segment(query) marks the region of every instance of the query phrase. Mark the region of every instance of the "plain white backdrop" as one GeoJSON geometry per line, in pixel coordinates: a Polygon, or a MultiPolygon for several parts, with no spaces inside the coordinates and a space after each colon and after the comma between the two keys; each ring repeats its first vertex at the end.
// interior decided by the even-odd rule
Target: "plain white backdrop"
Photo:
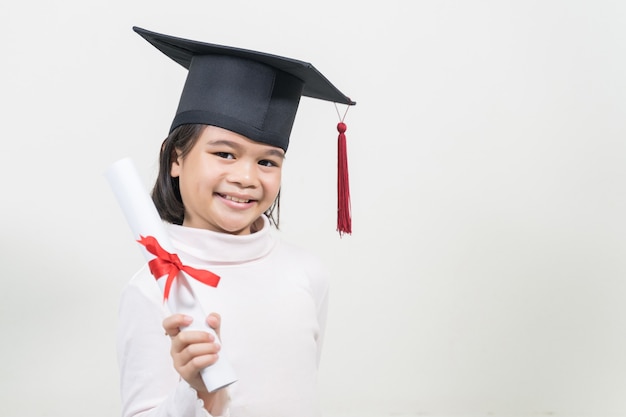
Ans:
{"type": "Polygon", "coordinates": [[[309,61],[358,104],[347,115],[354,234],[340,239],[335,231],[336,110],[332,104],[303,98],[295,125],[284,175],[281,221],[284,237],[321,254],[333,273],[330,315],[320,380],[325,416],[626,416],[626,2],[615,0],[508,1],[504,0],[354,1],[120,1],[2,2],[0,8],[2,163],[0,333],[0,415],[10,417],[107,417],[119,415],[115,335],[119,291],[144,260],[102,174],[113,161],[131,156],[149,186],[154,179],[158,149],[173,117],[186,72],[131,31],[133,25],[178,36],[268,52],[309,61]]]}

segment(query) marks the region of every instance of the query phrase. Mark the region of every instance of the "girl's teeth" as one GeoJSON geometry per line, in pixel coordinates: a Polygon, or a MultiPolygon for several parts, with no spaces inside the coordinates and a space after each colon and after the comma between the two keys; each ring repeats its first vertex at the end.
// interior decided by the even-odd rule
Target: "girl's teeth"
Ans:
{"type": "Polygon", "coordinates": [[[241,203],[245,203],[249,202],[249,200],[245,200],[239,199],[235,197],[229,196],[225,196],[225,198],[232,201],[241,203]]]}

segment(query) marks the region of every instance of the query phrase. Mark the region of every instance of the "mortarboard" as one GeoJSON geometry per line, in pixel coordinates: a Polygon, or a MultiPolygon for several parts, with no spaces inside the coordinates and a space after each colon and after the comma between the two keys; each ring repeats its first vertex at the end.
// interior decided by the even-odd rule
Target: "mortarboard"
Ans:
{"type": "MultiPolygon", "coordinates": [[[[188,73],[175,116],[169,132],[184,124],[201,124],[214,125],[238,133],[255,141],[279,147],[286,151],[300,99],[304,96],[349,105],[357,104],[342,93],[310,63],[261,52],[185,39],[153,32],[134,26],[134,31],[170,58],[187,69],[188,73]]],[[[345,126],[342,120],[337,127],[340,133],[338,176],[339,196],[338,221],[339,233],[351,233],[347,164],[345,152],[345,126]]]]}

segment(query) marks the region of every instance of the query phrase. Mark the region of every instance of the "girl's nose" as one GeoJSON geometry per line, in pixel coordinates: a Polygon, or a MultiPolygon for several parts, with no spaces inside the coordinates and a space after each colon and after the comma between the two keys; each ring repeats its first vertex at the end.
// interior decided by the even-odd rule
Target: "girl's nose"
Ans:
{"type": "Polygon", "coordinates": [[[255,187],[257,183],[256,168],[256,163],[241,160],[231,166],[231,169],[226,179],[230,182],[235,183],[244,188],[255,187]]]}

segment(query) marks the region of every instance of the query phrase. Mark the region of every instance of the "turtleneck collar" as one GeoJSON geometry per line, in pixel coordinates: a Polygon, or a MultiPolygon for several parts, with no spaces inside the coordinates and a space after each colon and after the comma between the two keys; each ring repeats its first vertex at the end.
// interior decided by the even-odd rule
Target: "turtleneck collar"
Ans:
{"type": "Polygon", "coordinates": [[[277,236],[271,228],[268,218],[262,215],[263,225],[261,229],[254,233],[247,235],[234,235],[207,230],[171,224],[165,224],[175,250],[180,251],[181,260],[190,257],[199,262],[207,262],[215,264],[221,264],[242,263],[256,260],[268,254],[277,242],[277,236]]]}

